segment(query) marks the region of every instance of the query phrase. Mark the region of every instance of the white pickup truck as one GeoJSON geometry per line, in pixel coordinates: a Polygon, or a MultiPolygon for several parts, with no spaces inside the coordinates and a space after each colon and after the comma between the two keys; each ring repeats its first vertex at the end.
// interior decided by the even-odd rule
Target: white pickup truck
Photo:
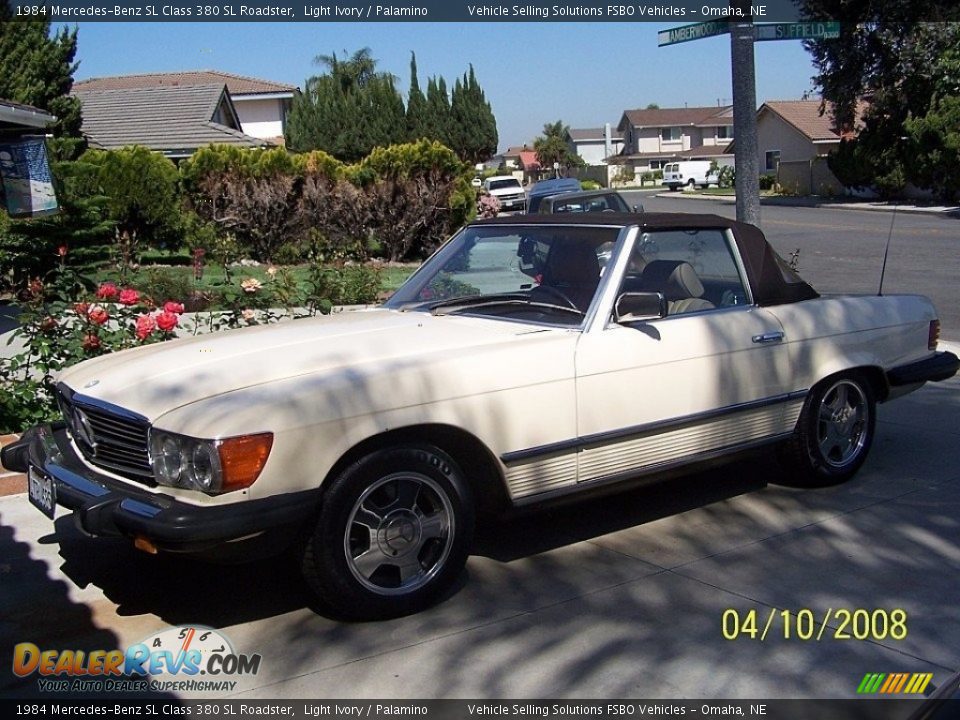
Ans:
{"type": "Polygon", "coordinates": [[[504,176],[493,176],[486,179],[483,186],[486,191],[500,202],[501,210],[508,211],[524,211],[526,207],[526,195],[520,182],[514,177],[509,174],[504,176]]]}

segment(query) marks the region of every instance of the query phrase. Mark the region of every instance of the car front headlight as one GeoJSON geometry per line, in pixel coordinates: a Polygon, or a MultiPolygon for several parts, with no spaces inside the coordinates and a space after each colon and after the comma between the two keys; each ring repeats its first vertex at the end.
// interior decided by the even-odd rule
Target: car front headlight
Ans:
{"type": "Polygon", "coordinates": [[[264,433],[213,440],[198,439],[160,430],[152,429],[150,433],[150,459],[156,481],[159,485],[191,489],[213,495],[243,489],[252,485],[260,475],[272,447],[273,433],[264,433]]]}

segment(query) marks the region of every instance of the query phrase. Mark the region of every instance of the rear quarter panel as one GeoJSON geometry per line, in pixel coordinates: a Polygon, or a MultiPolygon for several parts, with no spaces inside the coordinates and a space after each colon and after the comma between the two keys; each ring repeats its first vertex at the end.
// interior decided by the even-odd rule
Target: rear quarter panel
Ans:
{"type": "Polygon", "coordinates": [[[789,352],[795,390],[808,389],[827,376],[857,367],[877,367],[885,370],[928,357],[933,354],[927,347],[930,322],[936,318],[936,311],[929,299],[918,295],[890,295],[886,296],[828,296],[796,303],[766,308],[782,323],[789,352]]]}

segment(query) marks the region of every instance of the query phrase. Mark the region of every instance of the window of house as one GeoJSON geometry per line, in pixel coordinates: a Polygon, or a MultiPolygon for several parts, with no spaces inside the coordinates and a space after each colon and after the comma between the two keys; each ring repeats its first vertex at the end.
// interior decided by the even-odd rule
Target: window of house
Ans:
{"type": "Polygon", "coordinates": [[[777,171],[780,160],[781,150],[772,150],[770,151],[766,151],[765,156],[765,170],[769,172],[773,172],[777,171]]]}
{"type": "Polygon", "coordinates": [[[716,139],[728,140],[733,138],[733,131],[732,127],[728,126],[718,126],[716,130],[716,139]]]}
{"type": "Polygon", "coordinates": [[[670,127],[668,128],[661,128],[661,140],[665,142],[678,141],[682,140],[682,135],[681,128],[677,127],[670,127]]]}

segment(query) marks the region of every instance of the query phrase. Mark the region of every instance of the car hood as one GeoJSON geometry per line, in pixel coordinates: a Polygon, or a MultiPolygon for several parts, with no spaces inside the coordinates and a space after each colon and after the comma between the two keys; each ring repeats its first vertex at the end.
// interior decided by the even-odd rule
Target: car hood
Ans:
{"type": "Polygon", "coordinates": [[[479,318],[374,309],[196,336],[106,355],[65,370],[58,379],[82,395],[136,412],[151,421],[174,409],[216,395],[299,376],[320,374],[349,368],[353,372],[363,372],[363,368],[400,360],[414,364],[453,354],[472,354],[482,347],[511,342],[524,335],[566,332],[537,326],[479,318]]]}

